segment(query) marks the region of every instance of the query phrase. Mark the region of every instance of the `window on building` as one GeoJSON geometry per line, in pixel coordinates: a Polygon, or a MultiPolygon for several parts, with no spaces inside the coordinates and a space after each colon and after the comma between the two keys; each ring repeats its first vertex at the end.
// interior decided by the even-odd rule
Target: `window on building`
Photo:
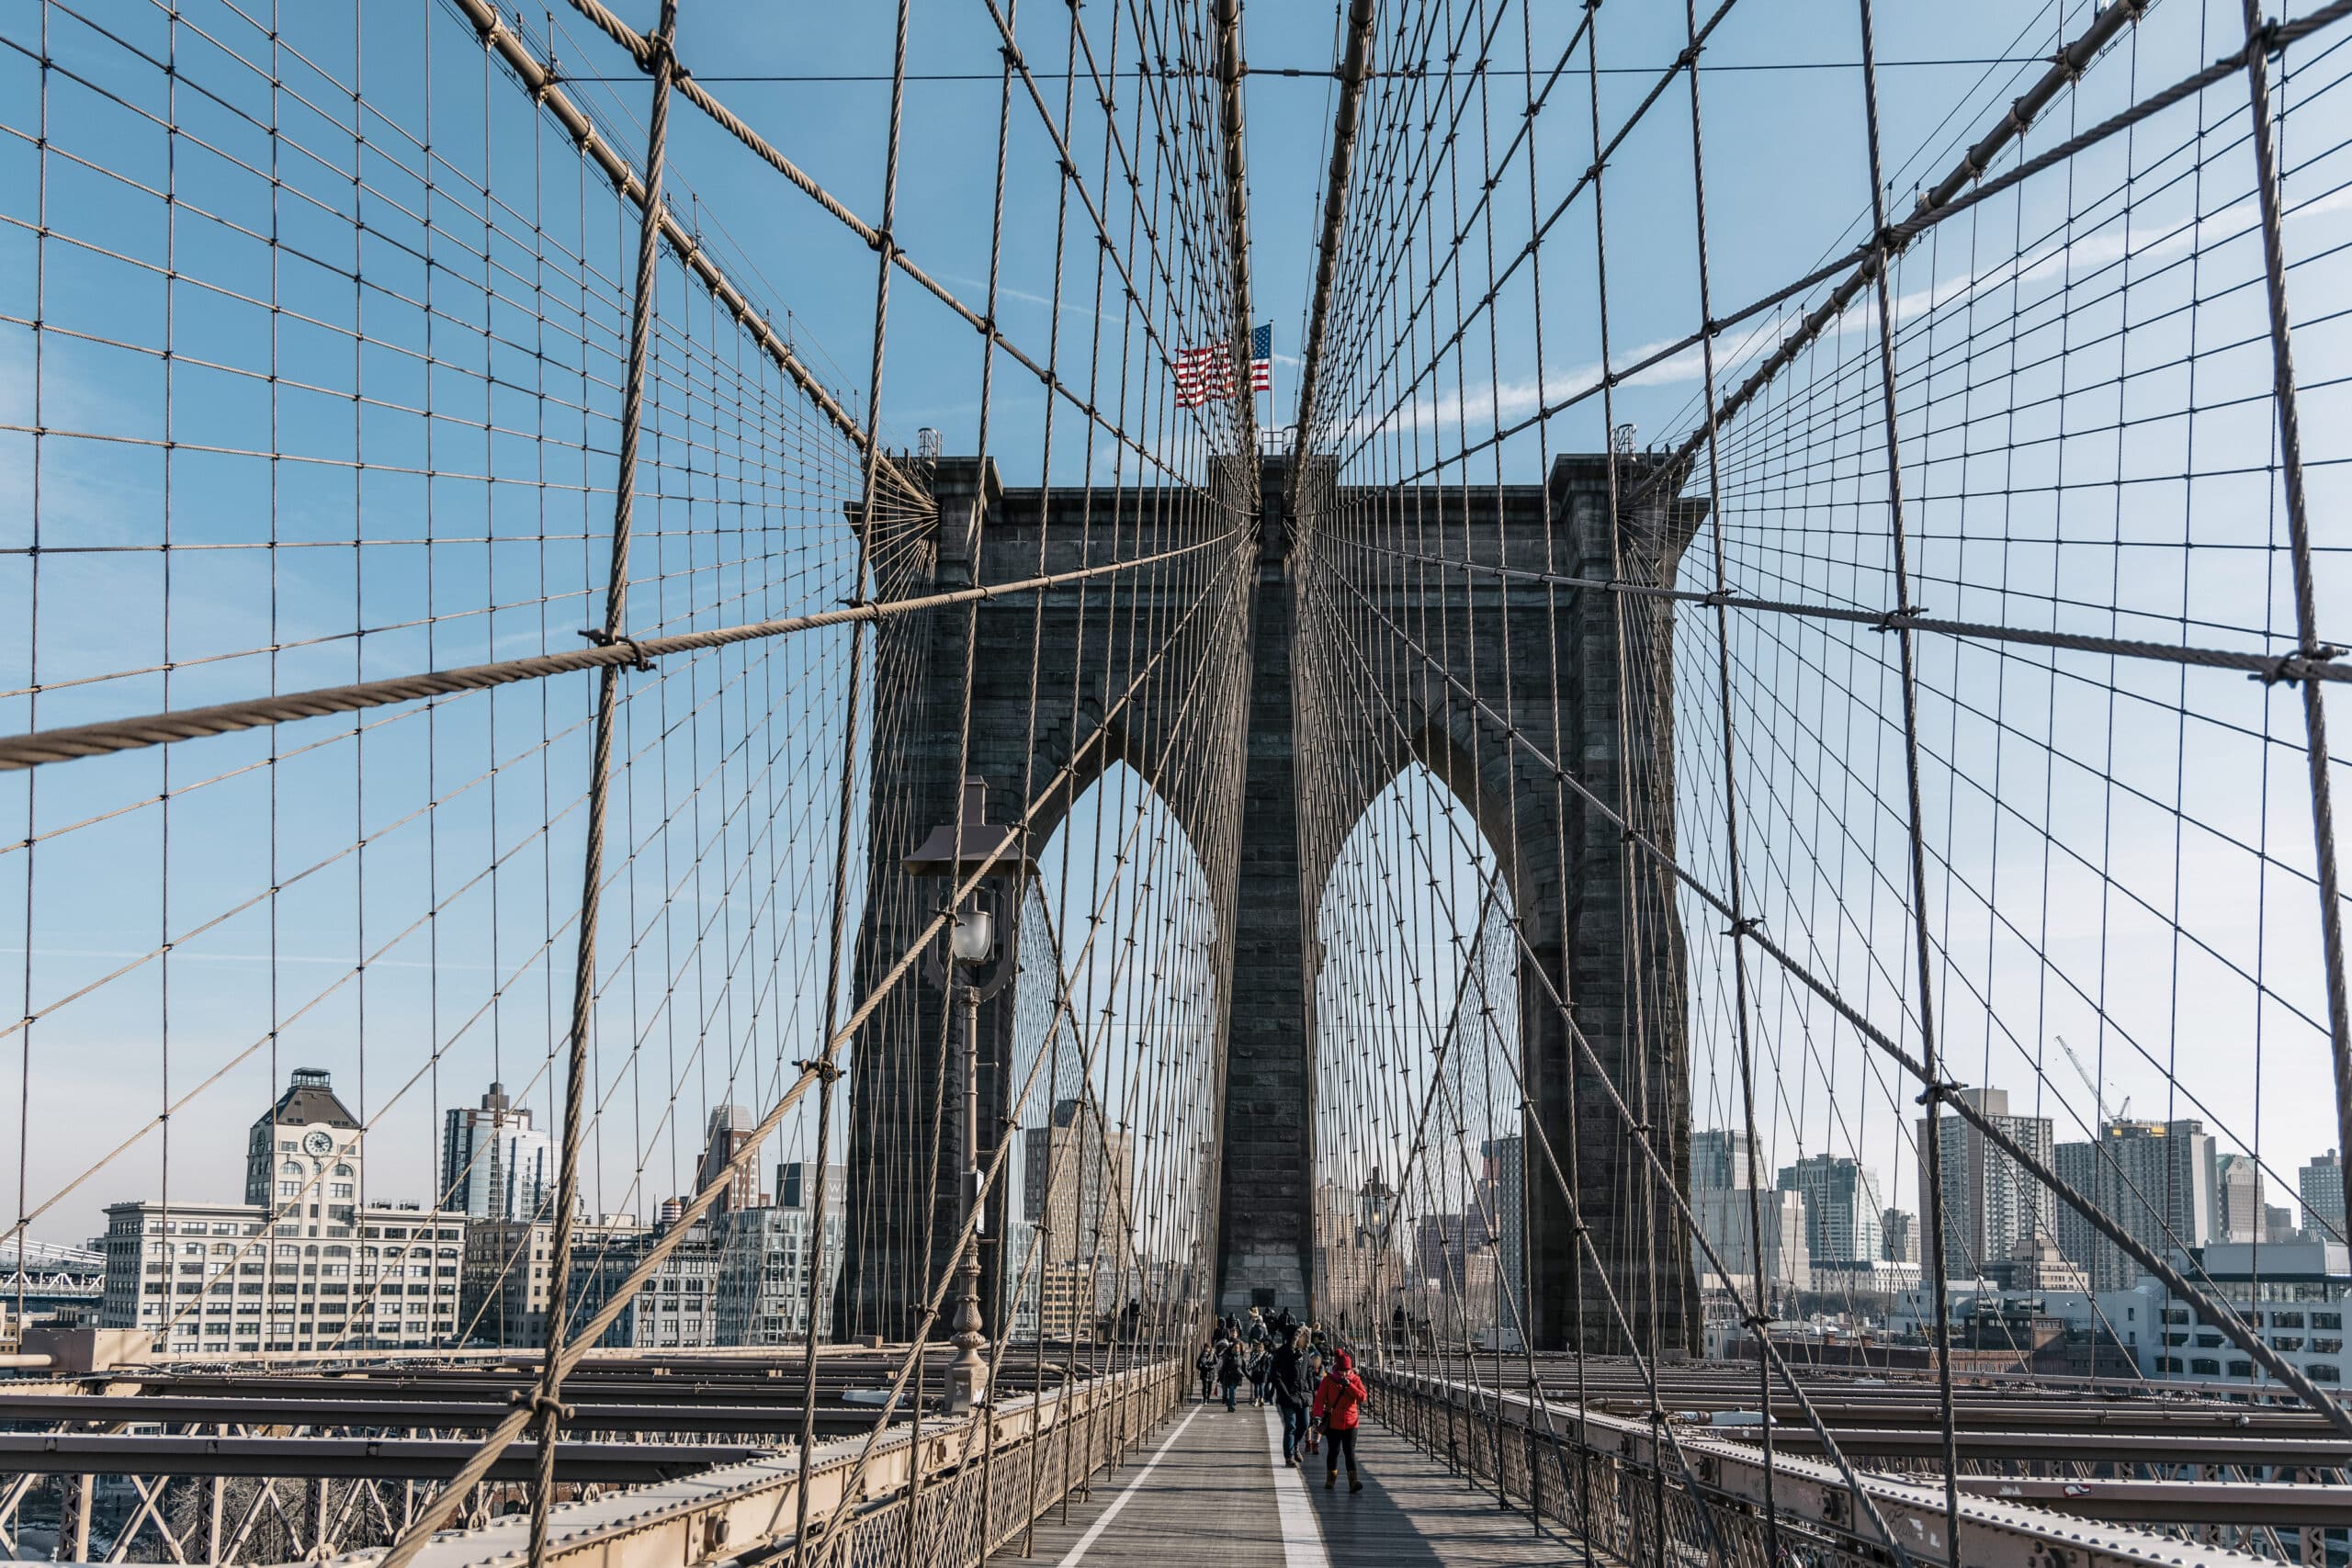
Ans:
{"type": "Polygon", "coordinates": [[[2305,1371],[2314,1382],[2327,1383],[2339,1382],[2341,1378],[2339,1367],[2329,1363],[2312,1363],[2306,1366],[2305,1371]]]}
{"type": "Polygon", "coordinates": [[[2316,1354],[2340,1354],[2344,1348],[2344,1340],[2337,1337],[2313,1337],[2310,1343],[2312,1351],[2316,1354]]]}
{"type": "Polygon", "coordinates": [[[2299,1351],[2303,1348],[2304,1341],[2302,1337],[2298,1336],[2274,1336],[2270,1341],[2272,1348],[2283,1351],[2299,1351]]]}
{"type": "Polygon", "coordinates": [[[2196,1345],[2201,1348],[2217,1348],[2221,1347],[2222,1340],[2221,1334],[2211,1332],[2200,1332],[2196,1337],[2196,1345]]]}
{"type": "Polygon", "coordinates": [[[336,1177],[350,1178],[355,1175],[354,1168],[346,1163],[337,1163],[333,1168],[332,1174],[336,1177]]]}
{"type": "Polygon", "coordinates": [[[2196,1358],[2191,1359],[2189,1366],[2192,1373],[2202,1375],[2218,1375],[2221,1370],[2219,1360],[2212,1358],[2196,1358]]]}
{"type": "Polygon", "coordinates": [[[2272,1326],[2281,1328],[2302,1328],[2305,1325],[2305,1315],[2301,1312],[2282,1312],[2272,1313],[2270,1319],[2272,1326]]]}
{"type": "Polygon", "coordinates": [[[282,1179],[277,1184],[277,1195],[281,1198],[289,1198],[297,1195],[300,1185],[299,1181],[282,1179]]]}
{"type": "Polygon", "coordinates": [[[351,1198],[354,1194],[354,1184],[347,1181],[331,1182],[330,1198],[351,1198]]]}
{"type": "Polygon", "coordinates": [[[2316,1329],[2341,1329],[2343,1325],[2341,1313],[2313,1313],[2311,1316],[2311,1326],[2316,1329]]]}

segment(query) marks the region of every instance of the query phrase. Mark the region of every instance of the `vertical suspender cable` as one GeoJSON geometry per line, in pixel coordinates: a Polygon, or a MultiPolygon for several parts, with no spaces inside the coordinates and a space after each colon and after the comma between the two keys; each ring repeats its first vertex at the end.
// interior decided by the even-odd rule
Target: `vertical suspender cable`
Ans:
{"type": "MultiPolygon", "coordinates": [[[[595,945],[620,665],[608,663],[600,671],[584,834],[582,887],[567,1062],[563,1129],[541,1377],[535,1399],[539,1450],[531,1500],[529,1561],[544,1562],[561,1416],[562,1351],[587,1099],[588,1037],[595,993],[595,945]]],[[[673,73],[677,0],[664,0],[653,39],[653,89],[648,124],[645,195],[640,216],[628,358],[625,381],[605,622],[592,639],[608,645],[624,638],[635,474],[640,444],[663,201],[662,194],[669,102],[673,73]]]]}
{"type": "MultiPolygon", "coordinates": [[[[1727,579],[1722,492],[1716,425],[1716,369],[1712,334],[1701,338],[1710,531],[1712,540],[1724,829],[1724,862],[1732,929],[1729,942],[1733,971],[1736,1038],[1747,1152],[1751,1266],[1760,1282],[1764,1255],[1754,1062],[1744,942],[1739,929],[1747,919],[1740,842],[1736,741],[1728,634],[1727,579]]],[[[1691,138],[1697,281],[1702,321],[1713,321],[1707,221],[1695,0],[1685,0],[1691,138]]],[[[1758,1431],[1763,1461],[1763,1505],[1767,1561],[1778,1563],[1781,1554],[1771,1421],[1771,1366],[1758,1347],[1759,1410],[1768,1414],[1758,1431]]],[[[1760,1338],[1770,1332],[1770,1302],[1759,1287],[1750,1331],[1760,1338]]]]}
{"type": "Polygon", "coordinates": [[[1254,423],[1256,403],[1250,361],[1252,319],[1249,254],[1249,223],[1241,77],[1244,71],[1240,33],[1240,0],[1216,0],[1216,73],[1219,83],[1227,223],[1230,234],[1234,320],[1230,340],[1233,396],[1242,409],[1241,458],[1253,461],[1257,446],[1254,423]]]}
{"type": "MultiPolygon", "coordinates": [[[[2312,562],[2286,287],[2279,184],[2267,79],[2267,52],[2260,0],[2245,0],[2247,75],[2264,249],[2266,290],[2272,347],[2281,475],[2286,501],[2299,657],[2309,663],[2324,662],[2337,654],[2318,640],[2312,562]]],[[[2352,1008],[2348,1008],[2345,953],[2323,688],[2316,679],[2301,680],[2331,1042],[2341,1148],[2352,1152],[2352,1008]]]]}
{"type": "Polygon", "coordinates": [[[1306,339],[1303,344],[1299,405],[1294,434],[1295,459],[1289,479],[1291,511],[1297,512],[1299,491],[1344,224],[1363,89],[1367,75],[1374,14],[1374,0],[1350,0],[1346,45],[1339,68],[1340,96],[1336,115],[1306,339]]]}
{"type": "MultiPolygon", "coordinates": [[[[1932,962],[1922,817],[1917,705],[1918,690],[1913,634],[1907,626],[1897,626],[1907,805],[1907,836],[1922,1067],[1927,1083],[1923,1149],[1928,1245],[1923,1256],[1931,1277],[1949,1561],[1959,1562],[1958,1464],[1947,1277],[1941,1127],[1948,1086],[1940,1077],[1931,982],[1932,962]]],[[[1860,0],[1860,29],[1873,223],[1879,244],[1872,272],[1893,571],[1896,613],[1910,614],[1907,537],[1905,521],[1889,275],[1895,252],[1887,225],[1875,73],[1871,0],[1860,0]]]]}

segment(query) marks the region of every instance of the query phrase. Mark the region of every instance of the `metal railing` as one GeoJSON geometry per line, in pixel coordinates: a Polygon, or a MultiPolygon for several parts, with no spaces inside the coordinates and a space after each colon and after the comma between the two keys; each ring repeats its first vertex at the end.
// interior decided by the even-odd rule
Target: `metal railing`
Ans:
{"type": "MultiPolygon", "coordinates": [[[[1367,1413],[1498,1498],[1580,1545],[1597,1561],[1773,1568],[1770,1541],[1776,1526],[1783,1563],[1948,1563],[1946,1504],[1939,1477],[1908,1480],[1867,1473],[1848,1476],[1831,1462],[1781,1453],[1767,1463],[1763,1449],[1684,1427],[1664,1437],[1652,1424],[1464,1382],[1398,1371],[1375,1371],[1367,1413]],[[1901,1549],[1893,1553],[1858,1505],[1859,1490],[1885,1519],[1901,1549]]],[[[1990,1568],[2104,1568],[2109,1564],[2244,1564],[2240,1552],[1987,1496],[1962,1497],[1962,1562],[1990,1568]]]]}
{"type": "MultiPolygon", "coordinates": [[[[1020,1540],[1036,1518],[1085,1489],[1095,1472],[1117,1461],[1178,1403],[1187,1383],[1187,1368],[1162,1361],[1006,1400],[972,1418],[927,1419],[918,1445],[910,1427],[884,1439],[860,1472],[861,1437],[821,1445],[807,1472],[809,1529],[806,1543],[795,1541],[802,1472],[797,1454],[776,1455],[555,1508],[549,1521],[545,1566],[595,1563],[600,1568],[668,1568],[761,1553],[810,1568],[931,1568],[971,1563],[1020,1540]]],[[[437,1568],[503,1559],[524,1549],[528,1520],[517,1516],[435,1538],[414,1561],[437,1568]]],[[[347,1561],[373,1561],[372,1551],[347,1561]]]]}

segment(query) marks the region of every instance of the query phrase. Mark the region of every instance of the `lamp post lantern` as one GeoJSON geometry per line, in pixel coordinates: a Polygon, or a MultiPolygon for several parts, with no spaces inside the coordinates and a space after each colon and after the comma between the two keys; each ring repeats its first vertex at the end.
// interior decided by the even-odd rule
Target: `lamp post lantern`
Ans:
{"type": "Polygon", "coordinates": [[[961,1013],[962,1132],[961,1214],[968,1233],[958,1267],[960,1292],[952,1342],[959,1352],[950,1370],[948,1398],[951,1409],[966,1413],[987,1396],[986,1326],[980,1305],[980,1168],[978,1087],[979,1010],[1016,976],[1022,879],[1035,872],[1020,829],[985,822],[986,781],[967,774],[957,823],[937,827],[902,864],[910,874],[974,884],[951,911],[940,939],[923,953],[924,974],[944,992],[950,1013],[961,1013]]]}

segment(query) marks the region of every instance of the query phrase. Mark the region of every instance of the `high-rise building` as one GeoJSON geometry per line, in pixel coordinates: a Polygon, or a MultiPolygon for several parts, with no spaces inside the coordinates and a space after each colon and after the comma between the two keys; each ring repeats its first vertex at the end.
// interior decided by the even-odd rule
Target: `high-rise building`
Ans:
{"type": "Polygon", "coordinates": [[[1525,1174],[1524,1140],[1518,1134],[1482,1141],[1488,1200],[1495,1217],[1497,1263],[1503,1288],[1516,1305],[1516,1314],[1507,1309],[1499,1315],[1491,1345],[1505,1351],[1522,1348],[1518,1326],[1531,1310],[1526,1290],[1525,1174]]]}
{"type": "Polygon", "coordinates": [[[2290,1207],[2264,1204],[2265,1225],[2264,1241],[2271,1246],[2295,1242],[2300,1239],[2295,1221],[2294,1212],[2290,1207]]]}
{"type": "MultiPolygon", "coordinates": [[[[2156,1254],[2206,1246],[2214,1239],[2213,1220],[2216,1210],[2214,1147],[2200,1121],[2187,1119],[2165,1122],[2113,1121],[2102,1124],[2100,1142],[2059,1145],[2052,1161],[2058,1177],[2156,1254]]],[[[2138,1264],[2070,1205],[2059,1205],[2053,1228],[2061,1252],[2087,1271],[2093,1291],[2132,1290],[2142,1275],[2138,1264]]]]}
{"type": "MultiPolygon", "coordinates": [[[[1743,1188],[1697,1189],[1690,1198],[1699,1230],[1722,1263],[1732,1282],[1744,1290],[1757,1272],[1752,1225],[1760,1221],[1763,1253],[1761,1274],[1771,1293],[1811,1291],[1814,1283],[1806,1238],[1805,1202],[1799,1192],[1743,1188]],[[1758,1211],[1751,1220],[1751,1203],[1758,1211]]],[[[1704,1252],[1694,1248],[1693,1267],[1703,1277],[1713,1270],[1704,1252]]]]}
{"type": "Polygon", "coordinates": [[[1749,1141],[1744,1129],[1706,1129],[1694,1132],[1690,1138],[1690,1184],[1693,1191],[1742,1189],[1750,1185],[1749,1141]]]}
{"type": "Polygon", "coordinates": [[[2261,1169],[2252,1156],[2242,1154],[2217,1154],[2214,1160],[2213,1209],[2210,1231],[2211,1240],[2225,1242],[2251,1242],[2263,1238],[2265,1204],[2261,1169]]]}
{"type": "Polygon", "coordinates": [[[1438,1282],[1459,1291],[1466,1275],[1469,1255],[1487,1249],[1494,1239],[1484,1213],[1476,1209],[1460,1213],[1435,1213],[1417,1217],[1410,1262],[1415,1279],[1438,1282]]]}
{"type": "Polygon", "coordinates": [[[1880,1258],[1884,1262],[1917,1264],[1920,1260],[1920,1238],[1916,1216],[1912,1213],[1894,1208],[1886,1208],[1881,1214],[1882,1237],[1880,1258]]]}
{"type": "Polygon", "coordinates": [[[2299,1192],[2304,1214],[2304,1229],[2312,1239],[2346,1240],[2346,1204],[2343,1169],[2337,1150],[2333,1149],[2305,1164],[2299,1172],[2299,1192]]]}
{"type": "Polygon", "coordinates": [[[1853,1159],[1826,1154],[1804,1156],[1778,1174],[1778,1190],[1796,1192],[1804,1199],[1807,1248],[1813,1262],[1876,1262],[1880,1258],[1883,1212],[1875,1173],[1853,1159]]]}
{"type": "Polygon", "coordinates": [[[717,1343],[728,1346],[781,1346],[806,1342],[812,1293],[820,1309],[817,1320],[820,1341],[829,1337],[831,1315],[829,1305],[839,1278],[845,1210],[846,1168],[838,1165],[828,1168],[822,1215],[817,1213],[817,1168],[812,1161],[788,1161],[779,1164],[775,1204],[729,1212],[712,1228],[719,1262],[717,1304],[717,1343]],[[813,1231],[819,1241],[813,1266],[808,1250],[813,1231]]]}
{"type": "Polygon", "coordinates": [[[520,1222],[551,1218],[557,1179],[549,1134],[533,1127],[530,1109],[511,1104],[500,1083],[493,1081],[478,1107],[451,1107],[445,1115],[440,1191],[442,1207],[474,1216],[520,1222]]]}
{"type": "Polygon", "coordinates": [[[1022,1218],[1043,1228],[1042,1258],[1048,1265],[1096,1259],[1114,1263],[1126,1249],[1132,1199],[1132,1134],[1106,1130],[1095,1107],[1072,1098],[1057,1101],[1047,1126],[1024,1130],[1022,1218]]]}
{"type": "MultiPolygon", "coordinates": [[[[2019,1239],[2052,1228],[2055,1197],[2041,1181],[1956,1111],[1939,1116],[1942,1168],[1939,1172],[1927,1168],[1927,1122],[1917,1123],[1922,1169],[1923,1219],[1932,1187],[1940,1201],[1944,1227],[1945,1269],[1950,1277],[1967,1278],[2006,1263],[2019,1239]]],[[[1958,1090],[1959,1098],[2033,1157],[2047,1164],[2053,1148],[2052,1125],[2049,1118],[2010,1115],[2007,1090],[1987,1088],[1958,1090]]]]}
{"type": "MultiPolygon", "coordinates": [[[[741,1105],[726,1104],[712,1108],[708,1119],[706,1144],[695,1185],[697,1192],[717,1180],[752,1139],[754,1123],[748,1111],[741,1105]]],[[[764,1206],[764,1199],[758,1189],[756,1162],[747,1160],[738,1166],[708,1213],[714,1216],[734,1210],[764,1206]]]]}
{"type": "Polygon", "coordinates": [[[327,1070],[301,1067],[250,1130],[243,1203],[130,1202],[108,1206],[101,1327],[148,1330],[161,1353],[172,1355],[440,1347],[455,1342],[466,1216],[409,1205],[368,1203],[362,1197],[365,1129],[334,1090],[327,1070]]]}

